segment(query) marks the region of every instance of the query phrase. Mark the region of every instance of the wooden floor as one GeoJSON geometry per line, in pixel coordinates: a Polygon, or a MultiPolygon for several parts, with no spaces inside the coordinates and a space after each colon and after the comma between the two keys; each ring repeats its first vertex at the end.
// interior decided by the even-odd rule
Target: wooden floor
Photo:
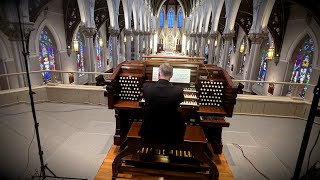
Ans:
{"type": "MultiPolygon", "coordinates": [[[[118,151],[119,147],[120,146],[117,146],[113,145],[110,149],[99,170],[95,177],[95,180],[108,180],[112,179],[112,163],[118,151]]],[[[220,175],[219,180],[233,180],[234,178],[232,173],[225,158],[224,154],[218,155],[220,156],[215,155],[214,160],[217,166],[220,175]]],[[[184,180],[189,180],[190,178],[183,177],[183,178],[174,177],[170,177],[166,176],[167,177],[162,177],[150,176],[142,174],[118,174],[118,180],[130,180],[128,179],[137,180],[175,180],[179,179],[184,180]]]]}

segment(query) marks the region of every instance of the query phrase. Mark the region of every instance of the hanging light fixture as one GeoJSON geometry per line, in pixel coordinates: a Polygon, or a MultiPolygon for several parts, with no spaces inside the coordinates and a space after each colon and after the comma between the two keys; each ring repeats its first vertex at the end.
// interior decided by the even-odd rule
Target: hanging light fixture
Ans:
{"type": "Polygon", "coordinates": [[[103,47],[103,40],[100,36],[99,41],[100,48],[101,47],[103,47]]]}
{"type": "Polygon", "coordinates": [[[79,48],[79,41],[76,39],[74,39],[73,42],[73,47],[75,52],[78,52],[79,48]]]}
{"type": "Polygon", "coordinates": [[[131,42],[133,42],[133,36],[131,36],[131,42]]]}
{"type": "Polygon", "coordinates": [[[209,38],[207,43],[208,43],[209,46],[210,42],[210,40],[209,38]]]}
{"type": "Polygon", "coordinates": [[[123,38],[124,43],[126,43],[126,36],[124,36],[124,40],[123,38]]]}
{"type": "Polygon", "coordinates": [[[271,47],[268,49],[267,58],[269,60],[273,60],[275,48],[271,47]]]}
{"type": "Polygon", "coordinates": [[[245,48],[245,46],[244,41],[240,46],[240,51],[239,49],[240,53],[243,53],[245,48]]]}
{"type": "Polygon", "coordinates": [[[217,47],[218,43],[217,39],[215,39],[214,46],[217,47]]]}

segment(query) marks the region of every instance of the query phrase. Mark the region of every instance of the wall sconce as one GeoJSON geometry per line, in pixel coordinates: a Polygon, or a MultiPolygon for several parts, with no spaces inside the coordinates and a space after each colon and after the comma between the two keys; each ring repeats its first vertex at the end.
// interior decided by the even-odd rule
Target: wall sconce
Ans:
{"type": "Polygon", "coordinates": [[[267,57],[268,60],[273,60],[274,54],[275,49],[272,47],[271,46],[268,50],[267,57]]]}
{"type": "Polygon", "coordinates": [[[209,45],[210,44],[210,40],[209,38],[207,44],[209,45]]]}
{"type": "Polygon", "coordinates": [[[216,48],[218,44],[217,39],[215,39],[214,45],[216,48]]]}
{"type": "Polygon", "coordinates": [[[126,43],[126,36],[124,36],[124,40],[123,38],[124,43],[126,43]]]}
{"type": "Polygon", "coordinates": [[[67,46],[67,54],[69,58],[72,52],[72,48],[69,46],[67,46]]]}
{"type": "Polygon", "coordinates": [[[133,36],[131,36],[131,42],[133,42],[133,36]]]}
{"type": "Polygon", "coordinates": [[[76,39],[74,39],[73,43],[73,47],[75,52],[78,52],[79,48],[79,41],[76,39]]]}
{"type": "Polygon", "coordinates": [[[100,47],[103,47],[103,39],[101,38],[99,38],[99,43],[100,47]]]}
{"type": "Polygon", "coordinates": [[[245,46],[244,41],[240,46],[240,51],[239,49],[240,53],[243,53],[245,48],[245,46]]]}

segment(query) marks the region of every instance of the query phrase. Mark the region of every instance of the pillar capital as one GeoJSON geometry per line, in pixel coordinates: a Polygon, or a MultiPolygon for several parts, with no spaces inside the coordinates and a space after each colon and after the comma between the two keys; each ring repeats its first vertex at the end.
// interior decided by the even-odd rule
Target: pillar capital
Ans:
{"type": "Polygon", "coordinates": [[[97,32],[96,29],[97,28],[93,28],[82,26],[79,28],[79,32],[83,34],[86,38],[93,38],[93,35],[97,32]]]}
{"type": "Polygon", "coordinates": [[[196,37],[196,34],[194,33],[190,33],[190,37],[196,37]]]}
{"type": "Polygon", "coordinates": [[[130,35],[134,32],[130,29],[124,29],[124,34],[126,35],[130,35]]]}
{"type": "Polygon", "coordinates": [[[218,32],[213,32],[215,33],[209,33],[208,36],[209,38],[214,39],[216,38],[218,34],[216,33],[218,32]]]}
{"type": "Polygon", "coordinates": [[[136,30],[132,31],[133,34],[137,36],[138,34],[139,36],[139,31],[134,31],[136,30]]]}
{"type": "Polygon", "coordinates": [[[110,26],[108,30],[111,36],[118,36],[120,33],[121,32],[117,29],[115,29],[111,27],[110,26]]]}
{"type": "Polygon", "coordinates": [[[266,33],[250,33],[249,36],[248,36],[252,43],[253,44],[262,44],[263,41],[267,35],[266,33]]]}
{"type": "Polygon", "coordinates": [[[197,38],[201,38],[202,36],[202,34],[201,33],[197,33],[196,36],[197,38]]]}
{"type": "Polygon", "coordinates": [[[231,41],[234,36],[235,38],[235,33],[225,33],[221,36],[227,41],[231,41]]]}
{"type": "MultiPolygon", "coordinates": [[[[20,26],[18,22],[2,22],[0,25],[0,29],[8,36],[10,41],[19,41],[23,38],[21,38],[20,30],[20,26]]],[[[28,22],[26,23],[24,23],[22,28],[24,35],[25,38],[29,36],[30,34],[34,29],[33,27],[34,23],[28,22]]]]}

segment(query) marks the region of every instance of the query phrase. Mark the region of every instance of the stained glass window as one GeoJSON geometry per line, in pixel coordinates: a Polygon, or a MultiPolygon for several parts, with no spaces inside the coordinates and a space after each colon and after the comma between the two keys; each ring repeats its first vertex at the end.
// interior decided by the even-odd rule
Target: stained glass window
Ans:
{"type": "Polygon", "coordinates": [[[181,7],[178,13],[178,28],[182,28],[183,22],[183,13],[181,7]]]}
{"type": "Polygon", "coordinates": [[[174,24],[174,12],[173,8],[170,8],[168,12],[168,28],[173,28],[174,24]]]}
{"type": "MultiPolygon", "coordinates": [[[[259,58],[261,62],[260,63],[259,73],[258,74],[257,81],[264,81],[265,79],[265,78],[267,71],[267,55],[269,47],[269,39],[266,39],[261,46],[261,51],[260,58],[259,58]]],[[[263,83],[257,83],[262,86],[263,86],[263,83]]]]}
{"type": "Polygon", "coordinates": [[[109,61],[112,66],[112,39],[110,36],[109,40],[110,39],[109,43],[109,47],[110,51],[109,54],[110,60],[109,61]]]}
{"type": "Polygon", "coordinates": [[[99,43],[100,37],[100,33],[97,33],[95,41],[96,43],[96,59],[97,67],[100,68],[102,67],[102,63],[101,52],[100,41],[99,43]]]}
{"type": "MultiPolygon", "coordinates": [[[[77,67],[79,72],[83,72],[85,71],[84,64],[84,58],[85,60],[84,55],[84,39],[80,32],[77,32],[77,39],[79,44],[78,45],[78,52],[76,52],[77,67]]],[[[79,77],[83,76],[84,75],[86,74],[79,73],[78,76],[79,77]]]]}
{"type": "MultiPolygon", "coordinates": [[[[291,77],[291,82],[305,84],[309,84],[310,79],[312,70],[312,64],[314,48],[314,43],[312,39],[308,36],[301,42],[303,42],[302,44],[297,51],[297,54],[295,58],[295,62],[291,77]]],[[[304,86],[303,90],[298,94],[302,97],[304,97],[308,86],[304,86]]],[[[293,92],[292,91],[292,87],[290,85],[289,87],[289,93],[293,92]]]]}
{"type": "Polygon", "coordinates": [[[162,9],[161,8],[159,18],[159,22],[160,28],[163,28],[164,26],[164,10],[162,9]]]}
{"type": "Polygon", "coordinates": [[[227,57],[227,68],[230,68],[231,55],[232,53],[233,45],[229,46],[227,57]]]}
{"type": "MultiPolygon", "coordinates": [[[[56,45],[55,43],[52,35],[47,27],[44,27],[40,34],[39,41],[39,56],[40,70],[54,70],[56,69],[55,64],[55,59],[54,54],[56,49],[56,45]]],[[[45,81],[51,80],[51,76],[49,72],[44,72],[45,73],[42,73],[44,83],[45,81]]]]}

